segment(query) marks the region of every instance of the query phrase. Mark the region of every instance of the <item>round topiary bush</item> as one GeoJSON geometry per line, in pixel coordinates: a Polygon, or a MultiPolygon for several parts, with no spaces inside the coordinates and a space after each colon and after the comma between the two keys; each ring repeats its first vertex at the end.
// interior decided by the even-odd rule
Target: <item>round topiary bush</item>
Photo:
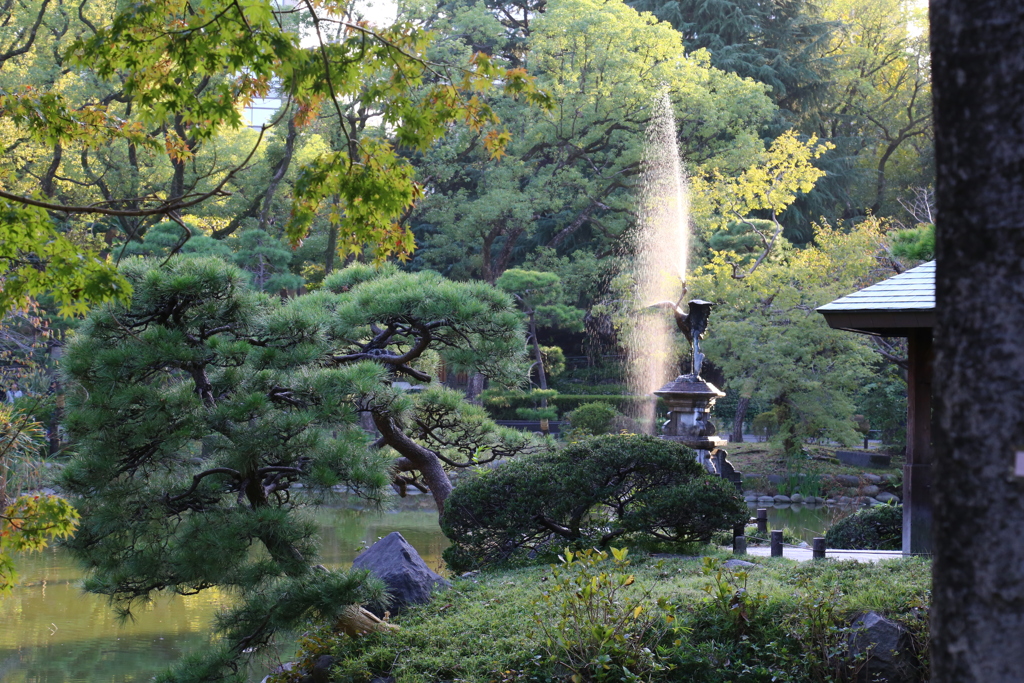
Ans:
{"type": "Polygon", "coordinates": [[[826,544],[829,548],[864,550],[897,550],[901,548],[902,540],[903,507],[895,505],[881,505],[863,509],[833,525],[826,533],[826,544]]]}
{"type": "Polygon", "coordinates": [[[570,412],[567,417],[574,432],[581,432],[593,435],[601,435],[610,432],[613,428],[613,421],[619,414],[609,403],[597,401],[582,404],[570,412]]]}
{"type": "Polygon", "coordinates": [[[676,542],[707,542],[715,532],[746,520],[749,512],[732,484],[707,474],[691,450],[671,442],[644,435],[607,435],[586,438],[557,451],[522,457],[459,484],[445,503],[440,525],[452,543],[443,555],[451,570],[462,571],[523,556],[551,553],[567,546],[603,546],[624,535],[676,542]]]}

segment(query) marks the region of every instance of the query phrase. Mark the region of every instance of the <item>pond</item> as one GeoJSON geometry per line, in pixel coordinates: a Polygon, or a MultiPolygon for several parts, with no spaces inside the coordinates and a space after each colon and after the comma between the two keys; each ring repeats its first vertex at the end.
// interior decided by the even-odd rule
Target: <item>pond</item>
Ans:
{"type": "MultiPolygon", "coordinates": [[[[196,596],[164,598],[138,610],[135,621],[121,625],[103,597],[84,593],[79,586],[82,573],[68,554],[57,548],[16,558],[22,581],[9,598],[0,599],[0,681],[7,683],[124,683],[148,681],[180,657],[206,643],[213,615],[228,604],[228,596],[213,589],[196,596]]],[[[429,496],[412,496],[402,499],[395,510],[380,514],[342,508],[320,509],[315,516],[321,530],[323,564],[333,568],[347,568],[362,548],[397,530],[416,548],[428,565],[438,571],[442,566],[441,553],[448,543],[438,528],[436,511],[429,496]]],[[[789,527],[808,541],[831,525],[833,510],[804,506],[768,509],[772,528],[789,527]]]]}
{"type": "MultiPolygon", "coordinates": [[[[135,622],[120,624],[104,597],[85,593],[78,587],[83,574],[69,554],[57,548],[16,557],[21,583],[8,598],[0,599],[0,681],[7,683],[123,683],[147,681],[170,666],[178,657],[206,643],[213,614],[228,604],[229,596],[212,589],[195,596],[164,598],[138,610],[135,622]]],[[[441,553],[448,543],[438,528],[437,513],[429,496],[409,496],[392,512],[372,513],[342,508],[321,509],[314,515],[321,529],[323,563],[330,568],[346,568],[364,547],[393,531],[399,531],[417,550],[428,565],[437,570],[442,564],[441,553]]]]}
{"type": "MultiPolygon", "coordinates": [[[[829,507],[822,505],[799,505],[767,506],[768,523],[770,529],[777,529],[788,528],[807,543],[811,543],[814,537],[824,536],[828,528],[837,521],[854,512],[857,508],[847,508],[829,507]]],[[[748,508],[752,517],[756,517],[756,508],[763,507],[753,503],[748,503],[748,508]]]]}

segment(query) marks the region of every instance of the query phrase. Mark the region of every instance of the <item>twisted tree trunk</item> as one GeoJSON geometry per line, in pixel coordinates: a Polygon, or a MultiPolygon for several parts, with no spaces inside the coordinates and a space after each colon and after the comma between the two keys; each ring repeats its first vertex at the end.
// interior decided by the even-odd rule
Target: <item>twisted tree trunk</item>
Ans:
{"type": "MultiPolygon", "coordinates": [[[[418,470],[435,501],[439,514],[443,512],[444,504],[453,488],[440,460],[433,451],[417,443],[402,431],[391,417],[384,413],[373,412],[374,423],[380,432],[383,442],[392,448],[408,461],[407,471],[418,470]]],[[[399,469],[404,469],[400,462],[399,469]]]]}

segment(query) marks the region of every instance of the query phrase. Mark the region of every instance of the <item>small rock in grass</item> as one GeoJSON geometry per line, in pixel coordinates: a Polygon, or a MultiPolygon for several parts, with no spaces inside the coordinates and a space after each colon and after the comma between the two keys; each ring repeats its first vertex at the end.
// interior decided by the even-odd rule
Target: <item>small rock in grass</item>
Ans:
{"type": "Polygon", "coordinates": [[[753,567],[758,566],[754,563],[753,563],[737,559],[729,559],[724,562],[723,566],[727,568],[736,568],[741,567],[743,568],[748,567],[753,567]]]}
{"type": "Polygon", "coordinates": [[[330,683],[330,668],[334,665],[335,661],[334,657],[327,655],[322,655],[316,660],[311,673],[311,679],[313,683],[330,683]]]}

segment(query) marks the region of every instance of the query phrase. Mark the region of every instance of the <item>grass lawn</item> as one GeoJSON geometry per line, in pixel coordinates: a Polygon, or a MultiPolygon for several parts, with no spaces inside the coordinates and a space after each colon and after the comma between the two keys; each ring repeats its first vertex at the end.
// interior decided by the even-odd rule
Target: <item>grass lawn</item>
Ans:
{"type": "Polygon", "coordinates": [[[852,618],[871,609],[903,623],[914,635],[922,671],[926,671],[927,609],[930,598],[930,562],[919,559],[903,559],[874,564],[827,561],[800,564],[781,558],[749,558],[756,566],[731,571],[720,564],[731,557],[716,549],[703,548],[700,557],[636,555],[627,566],[617,566],[611,558],[583,568],[578,564],[555,571],[550,565],[481,572],[453,579],[453,588],[437,596],[431,604],[412,609],[392,619],[401,630],[352,638],[334,635],[326,627],[307,636],[300,667],[309,667],[323,653],[336,657],[333,681],[363,683],[390,676],[400,683],[573,680],[564,648],[594,640],[593,623],[612,623],[607,610],[626,614],[620,643],[593,648],[593,661],[605,661],[606,670],[596,665],[577,680],[640,681],[812,681],[835,665],[852,618]],[[615,592],[603,612],[579,612],[581,602],[595,603],[583,586],[592,586],[591,594],[615,592]],[[632,667],[629,679],[620,665],[627,660],[632,667]],[[637,606],[641,616],[629,620],[637,606]],[[636,581],[622,585],[630,574],[636,581]],[[628,659],[631,646],[637,659],[628,659]]]}

